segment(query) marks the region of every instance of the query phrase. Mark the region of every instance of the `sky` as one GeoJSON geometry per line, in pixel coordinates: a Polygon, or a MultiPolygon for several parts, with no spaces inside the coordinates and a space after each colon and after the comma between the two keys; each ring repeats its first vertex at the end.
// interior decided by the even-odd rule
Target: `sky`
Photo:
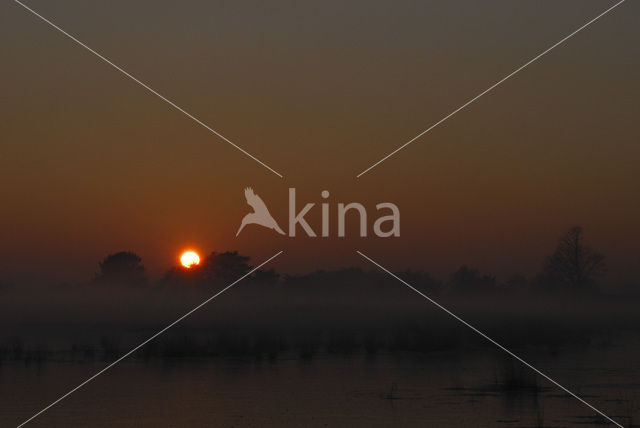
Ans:
{"type": "MultiPolygon", "coordinates": [[[[257,263],[284,249],[273,267],[292,273],[346,266],[369,266],[354,252],[359,249],[392,269],[424,269],[442,278],[464,262],[503,278],[517,272],[534,275],[560,235],[572,225],[584,226],[588,243],[607,255],[610,283],[639,281],[640,245],[640,150],[637,118],[640,111],[640,32],[637,25],[640,4],[631,1],[624,4],[359,179],[360,172],[615,3],[595,1],[536,2],[532,1],[324,2],[93,2],[28,0],[31,7],[282,174],[281,179],[11,1],[0,4],[1,99],[0,108],[0,281],[80,281],[97,271],[97,262],[109,253],[127,249],[139,253],[152,275],[160,276],[187,247],[201,252],[238,250],[257,263]],[[352,222],[345,238],[295,238],[254,227],[234,236],[242,218],[249,211],[242,190],[249,185],[263,198],[282,227],[287,225],[288,189],[295,186],[300,203],[322,203],[321,190],[328,190],[334,223],[337,203],[360,202],[368,208],[371,229],[378,202],[394,202],[402,212],[400,238],[360,238],[352,222]]],[[[320,225],[318,205],[308,220],[316,230],[320,225]]]]}

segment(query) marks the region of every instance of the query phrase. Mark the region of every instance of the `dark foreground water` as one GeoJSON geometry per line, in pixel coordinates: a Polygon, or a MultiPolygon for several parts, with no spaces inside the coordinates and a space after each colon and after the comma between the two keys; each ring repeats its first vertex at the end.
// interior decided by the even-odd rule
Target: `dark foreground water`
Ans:
{"type": "MultiPolygon", "coordinates": [[[[82,426],[152,427],[161,426],[257,426],[462,426],[466,427],[525,426],[535,427],[600,426],[605,422],[586,406],[488,346],[467,352],[434,352],[422,355],[381,353],[374,356],[363,354],[344,356],[318,354],[309,359],[281,356],[274,360],[180,359],[173,361],[124,361],[32,422],[31,426],[73,427],[82,426]]],[[[627,427],[640,421],[640,345],[633,337],[623,337],[614,344],[582,346],[554,351],[531,348],[521,350],[522,356],[535,362],[539,368],[627,427]]],[[[27,363],[7,360],[0,367],[0,426],[15,426],[104,366],[106,361],[27,363]]]]}

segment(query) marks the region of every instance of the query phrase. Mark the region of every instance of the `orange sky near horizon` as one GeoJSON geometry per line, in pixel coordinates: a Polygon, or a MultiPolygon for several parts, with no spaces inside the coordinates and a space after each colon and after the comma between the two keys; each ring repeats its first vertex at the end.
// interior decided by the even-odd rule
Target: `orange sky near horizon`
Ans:
{"type": "MultiPolygon", "coordinates": [[[[193,247],[202,256],[212,251],[239,250],[256,264],[284,249],[273,267],[288,273],[357,265],[369,267],[354,251],[361,250],[394,269],[423,269],[443,278],[463,262],[504,278],[513,273],[535,274],[559,237],[569,226],[583,225],[588,243],[607,255],[610,282],[640,281],[636,268],[640,262],[640,131],[636,123],[640,110],[640,32],[637,25],[640,4],[628,2],[359,179],[355,175],[607,8],[600,1],[536,2],[373,2],[344,4],[340,2],[219,4],[158,2],[87,4],[79,1],[49,2],[32,0],[29,5],[284,175],[282,180],[10,1],[0,4],[1,49],[7,59],[0,70],[2,85],[0,167],[1,223],[0,280],[78,281],[91,277],[104,255],[122,250],[136,251],[155,277],[177,262],[182,250],[193,247]],[[330,190],[332,238],[288,237],[252,226],[235,237],[241,218],[249,211],[242,190],[249,185],[260,195],[286,231],[288,187],[296,187],[299,203],[322,203],[321,190],[330,190]],[[357,238],[357,226],[349,223],[348,238],[335,237],[336,203],[361,202],[375,220],[375,203],[393,201],[401,210],[400,238],[357,238]]],[[[314,230],[320,229],[318,205],[309,217],[314,230]]]]}

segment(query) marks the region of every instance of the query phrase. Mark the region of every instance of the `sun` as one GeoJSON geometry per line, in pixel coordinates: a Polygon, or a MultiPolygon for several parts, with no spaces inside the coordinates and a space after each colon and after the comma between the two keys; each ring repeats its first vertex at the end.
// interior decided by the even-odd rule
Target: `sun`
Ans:
{"type": "Polygon", "coordinates": [[[186,268],[190,268],[195,265],[198,265],[200,262],[200,258],[198,254],[196,252],[192,251],[186,251],[181,255],[180,260],[181,264],[186,268]]]}

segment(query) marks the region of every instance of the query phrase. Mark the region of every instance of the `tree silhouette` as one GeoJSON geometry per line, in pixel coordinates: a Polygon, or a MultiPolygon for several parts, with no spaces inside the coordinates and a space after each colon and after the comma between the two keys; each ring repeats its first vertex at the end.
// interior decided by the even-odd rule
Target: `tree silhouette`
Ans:
{"type": "Polygon", "coordinates": [[[553,254],[547,258],[542,276],[543,281],[547,284],[565,291],[573,292],[596,291],[595,279],[606,272],[606,268],[603,255],[584,244],[584,232],[582,227],[577,226],[570,229],[559,241],[553,254]]]}
{"type": "Polygon", "coordinates": [[[398,272],[398,276],[419,290],[432,295],[440,292],[442,288],[442,283],[431,276],[428,272],[420,271],[409,270],[398,272]]]}
{"type": "Polygon", "coordinates": [[[248,263],[250,257],[239,255],[238,251],[228,251],[223,253],[213,252],[205,258],[202,268],[206,279],[220,280],[237,279],[248,272],[251,269],[248,263]]]}
{"type": "Polygon", "coordinates": [[[142,260],[136,253],[125,251],[120,252],[108,255],[104,260],[99,263],[100,271],[96,278],[96,282],[109,283],[136,284],[140,284],[146,282],[145,268],[142,264],[142,260]]]}
{"type": "Polygon", "coordinates": [[[195,265],[188,269],[180,266],[171,268],[164,276],[160,282],[160,286],[175,286],[188,285],[194,288],[205,287],[213,283],[227,283],[238,279],[249,272],[251,268],[248,263],[250,257],[241,255],[236,251],[232,252],[228,251],[223,253],[213,252],[205,257],[199,265],[195,265]]]}

